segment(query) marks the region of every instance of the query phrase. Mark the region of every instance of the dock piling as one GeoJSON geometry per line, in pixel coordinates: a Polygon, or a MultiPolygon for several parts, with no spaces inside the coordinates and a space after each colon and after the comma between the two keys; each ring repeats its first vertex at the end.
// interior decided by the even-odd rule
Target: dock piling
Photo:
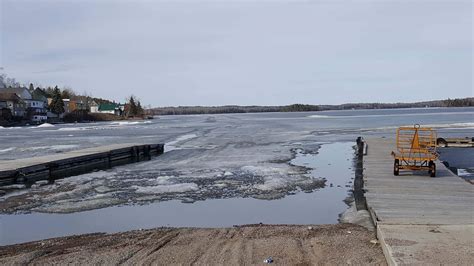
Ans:
{"type": "Polygon", "coordinates": [[[366,144],[362,137],[358,137],[356,141],[357,145],[357,155],[355,171],[354,187],[354,191],[353,193],[357,211],[358,210],[367,210],[366,200],[364,194],[363,166],[364,147],[366,144]]]}

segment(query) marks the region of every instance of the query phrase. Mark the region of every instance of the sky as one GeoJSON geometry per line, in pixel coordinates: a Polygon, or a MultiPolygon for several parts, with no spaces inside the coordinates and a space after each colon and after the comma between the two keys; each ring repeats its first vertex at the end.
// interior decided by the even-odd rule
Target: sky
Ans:
{"type": "Polygon", "coordinates": [[[338,104],[350,102],[405,102],[473,96],[473,2],[456,0],[446,1],[387,0],[309,1],[203,1],[47,0],[0,0],[0,66],[5,74],[25,84],[67,87],[99,97],[122,101],[131,94],[138,96],[145,105],[158,106],[201,105],[282,105],[295,103],[314,104],[338,104]]]}

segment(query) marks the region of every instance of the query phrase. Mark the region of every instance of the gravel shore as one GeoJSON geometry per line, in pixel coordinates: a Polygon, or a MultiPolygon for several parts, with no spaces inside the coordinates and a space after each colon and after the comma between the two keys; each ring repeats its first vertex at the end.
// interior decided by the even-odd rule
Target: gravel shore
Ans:
{"type": "Polygon", "coordinates": [[[144,265],[154,264],[163,265],[187,265],[191,264],[210,265],[247,265],[264,264],[265,259],[272,256],[273,264],[298,265],[335,265],[345,264],[368,265],[387,265],[381,249],[375,241],[375,235],[364,227],[352,224],[338,224],[334,225],[248,225],[230,228],[203,229],[199,228],[161,228],[112,234],[99,233],[58,238],[0,247],[0,265],[37,264],[78,264],[111,265],[124,264],[133,265],[137,264],[144,265]]]}

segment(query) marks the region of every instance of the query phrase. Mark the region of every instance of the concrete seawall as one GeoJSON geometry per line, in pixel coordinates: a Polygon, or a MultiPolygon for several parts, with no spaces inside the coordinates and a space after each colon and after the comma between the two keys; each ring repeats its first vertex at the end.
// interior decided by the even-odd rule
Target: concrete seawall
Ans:
{"type": "Polygon", "coordinates": [[[116,166],[150,159],[154,156],[161,155],[164,151],[164,144],[137,144],[130,143],[126,144],[119,144],[97,147],[58,154],[39,157],[4,161],[0,161],[0,186],[19,183],[30,185],[36,181],[45,180],[52,182],[56,179],[87,173],[96,170],[107,169],[116,166]]]}

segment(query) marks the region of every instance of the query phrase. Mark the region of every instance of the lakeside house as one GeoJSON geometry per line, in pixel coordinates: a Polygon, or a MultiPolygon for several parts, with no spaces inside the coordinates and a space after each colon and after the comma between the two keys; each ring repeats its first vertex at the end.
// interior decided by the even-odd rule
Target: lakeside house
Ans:
{"type": "MultiPolygon", "coordinates": [[[[63,103],[64,113],[58,116],[57,114],[53,114],[52,112],[48,112],[48,118],[53,118],[55,119],[60,118],[64,116],[64,114],[70,113],[76,111],[87,111],[88,109],[87,104],[84,100],[80,99],[62,99],[63,103]]],[[[51,103],[53,99],[51,98],[47,98],[47,103],[48,107],[51,103]]]]}
{"type": "Polygon", "coordinates": [[[38,122],[43,122],[47,121],[47,96],[41,89],[37,88],[31,93],[31,100],[27,101],[29,105],[29,113],[28,117],[29,117],[31,121],[38,122]]]}
{"type": "Polygon", "coordinates": [[[87,110],[87,104],[83,101],[79,99],[75,100],[73,99],[63,99],[64,107],[64,113],[68,113],[73,112],[79,110],[87,110]]]}
{"type": "Polygon", "coordinates": [[[123,114],[125,108],[125,104],[109,103],[104,103],[98,104],[94,101],[93,101],[90,106],[90,112],[93,113],[98,113],[111,114],[119,116],[123,114]]]}
{"type": "Polygon", "coordinates": [[[17,95],[22,99],[25,100],[31,100],[32,98],[32,96],[28,89],[24,87],[20,87],[14,88],[10,87],[8,88],[2,88],[0,92],[5,93],[13,93],[17,95]]]}
{"type": "Polygon", "coordinates": [[[86,111],[88,110],[87,103],[84,101],[80,99],[73,99],[69,101],[69,108],[70,112],[79,111],[86,111]]]}
{"type": "Polygon", "coordinates": [[[50,96],[45,90],[39,88],[33,89],[24,87],[8,88],[0,86],[0,120],[1,124],[7,124],[12,122],[21,123],[40,123],[48,121],[53,122],[59,122],[69,113],[78,111],[81,115],[85,112],[109,114],[113,115],[120,116],[124,113],[125,105],[113,102],[103,101],[99,104],[95,101],[91,101],[90,97],[72,95],[71,99],[62,99],[64,112],[60,114],[53,113],[49,108],[53,99],[50,96]]]}
{"type": "MultiPolygon", "coordinates": [[[[44,94],[44,93],[37,89],[31,93],[27,88],[21,87],[16,88],[0,88],[0,95],[1,108],[8,108],[10,111],[12,117],[16,120],[29,120],[35,122],[43,122],[47,120],[46,111],[47,111],[46,107],[47,99],[44,94]]],[[[5,109],[2,112],[2,117],[8,116],[5,109]]]]}
{"type": "Polygon", "coordinates": [[[90,105],[90,112],[93,113],[97,113],[99,112],[98,107],[99,109],[99,104],[98,104],[94,101],[92,101],[90,105]]]}
{"type": "Polygon", "coordinates": [[[4,109],[8,109],[12,117],[18,120],[24,118],[26,114],[26,104],[17,94],[10,92],[6,92],[0,91],[0,106],[2,109],[2,117],[9,116],[6,114],[8,111],[4,109]]]}

